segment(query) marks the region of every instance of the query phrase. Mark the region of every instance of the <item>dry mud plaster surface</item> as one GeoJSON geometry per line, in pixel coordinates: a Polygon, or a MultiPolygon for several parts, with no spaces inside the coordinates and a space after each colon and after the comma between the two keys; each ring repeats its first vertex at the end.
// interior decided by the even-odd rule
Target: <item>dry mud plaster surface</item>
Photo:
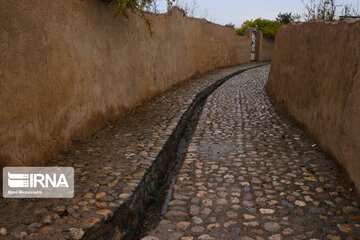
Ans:
{"type": "Polygon", "coordinates": [[[65,0],[47,2],[36,0],[22,2],[0,0],[0,71],[1,75],[0,90],[0,165],[39,164],[69,143],[72,138],[93,132],[101,126],[108,119],[135,107],[151,97],[175,84],[190,78],[196,74],[201,74],[217,68],[233,66],[250,61],[250,38],[236,36],[233,29],[209,23],[204,20],[187,18],[179,9],[175,8],[167,15],[149,15],[155,36],[151,37],[141,18],[130,13],[130,20],[121,17],[113,19],[114,7],[96,0],[83,1],[65,0]]]}
{"type": "Polygon", "coordinates": [[[346,20],[348,21],[328,22],[320,21],[286,26],[279,31],[273,51],[272,65],[269,80],[268,89],[274,100],[276,108],[283,114],[304,127],[307,131],[325,151],[333,156],[346,170],[360,193],[360,85],[360,21],[346,20]]]}

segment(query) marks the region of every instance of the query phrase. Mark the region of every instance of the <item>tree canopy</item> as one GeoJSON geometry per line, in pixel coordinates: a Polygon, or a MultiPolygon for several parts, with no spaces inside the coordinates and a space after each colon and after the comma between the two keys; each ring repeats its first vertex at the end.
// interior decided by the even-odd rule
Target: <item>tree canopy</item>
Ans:
{"type": "Polygon", "coordinates": [[[292,22],[293,20],[294,22],[294,19],[292,15],[292,13],[279,13],[277,19],[276,17],[276,21],[280,22],[278,23],[288,24],[292,22]]]}
{"type": "Polygon", "coordinates": [[[239,29],[237,29],[237,35],[244,36],[249,27],[250,28],[255,28],[261,31],[265,37],[275,39],[277,32],[284,24],[277,21],[274,21],[265,19],[257,18],[259,19],[245,21],[239,29]]]}

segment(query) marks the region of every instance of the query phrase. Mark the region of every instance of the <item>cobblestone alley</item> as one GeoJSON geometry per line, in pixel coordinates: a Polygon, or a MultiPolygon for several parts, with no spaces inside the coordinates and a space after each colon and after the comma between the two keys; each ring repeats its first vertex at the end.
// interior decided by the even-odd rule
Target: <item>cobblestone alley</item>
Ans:
{"type": "Polygon", "coordinates": [[[193,136],[183,165],[177,178],[172,199],[163,220],[144,240],[170,239],[193,240],[216,240],[239,239],[243,240],[260,239],[276,240],[281,239],[360,239],[360,222],[359,201],[351,187],[345,184],[338,167],[299,129],[277,115],[264,89],[271,66],[266,66],[250,70],[231,79],[219,88],[208,98],[193,136]]]}
{"type": "Polygon", "coordinates": [[[215,71],[175,86],[138,108],[89,137],[75,142],[66,152],[49,162],[47,166],[75,166],[75,196],[71,199],[1,199],[0,204],[3,213],[0,217],[0,239],[52,239],[141,239],[140,233],[134,234],[139,228],[152,192],[159,182],[160,174],[166,167],[166,161],[172,161],[168,156],[160,157],[184,116],[199,94],[225,77],[233,76],[217,89],[206,99],[200,116],[185,153],[184,163],[179,170],[167,210],[159,224],[154,221],[148,231],[139,229],[145,240],[197,240],[306,239],[353,240],[360,239],[360,202],[350,183],[346,181],[338,166],[329,158],[298,128],[286,121],[276,113],[264,89],[271,65],[260,66],[253,63],[215,71]],[[239,72],[252,67],[258,67],[243,72],[239,72]]]}

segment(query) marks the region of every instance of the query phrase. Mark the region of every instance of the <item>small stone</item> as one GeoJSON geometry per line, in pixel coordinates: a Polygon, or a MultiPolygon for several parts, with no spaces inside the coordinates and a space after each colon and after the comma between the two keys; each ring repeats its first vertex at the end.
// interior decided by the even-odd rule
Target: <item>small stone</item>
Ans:
{"type": "Polygon", "coordinates": [[[235,177],[232,175],[228,174],[223,177],[226,179],[233,179],[235,177]]]}
{"type": "Polygon", "coordinates": [[[245,193],[244,197],[243,195],[243,200],[252,200],[253,198],[252,194],[250,193],[245,193]]]}
{"type": "Polygon", "coordinates": [[[282,200],[281,204],[284,206],[291,208],[292,208],[296,207],[292,204],[284,200],[282,200]]]}
{"type": "Polygon", "coordinates": [[[246,226],[255,227],[259,226],[259,223],[256,221],[253,221],[249,222],[243,222],[243,225],[246,226]]]}
{"type": "Polygon", "coordinates": [[[328,180],[328,178],[321,176],[319,178],[320,182],[322,182],[322,183],[328,180]]]}
{"type": "Polygon", "coordinates": [[[359,209],[351,206],[347,206],[349,207],[344,207],[343,210],[343,212],[348,214],[353,213],[359,212],[359,209]]]}
{"type": "Polygon", "coordinates": [[[342,239],[338,236],[334,235],[327,235],[327,239],[332,240],[340,240],[342,239]]]}
{"type": "Polygon", "coordinates": [[[247,214],[244,214],[244,218],[247,220],[251,220],[257,218],[255,216],[247,214]]]}
{"type": "Polygon", "coordinates": [[[197,238],[200,240],[214,240],[216,239],[206,234],[202,235],[197,238]]]}
{"type": "Polygon", "coordinates": [[[237,192],[233,192],[232,195],[238,197],[242,196],[241,195],[241,193],[237,192]]]}
{"type": "Polygon", "coordinates": [[[142,240],[161,240],[159,238],[152,236],[147,236],[141,239],[142,240]]]}
{"type": "Polygon", "coordinates": [[[278,204],[278,201],[276,200],[272,200],[268,202],[270,206],[273,206],[278,204]]]}
{"type": "Polygon", "coordinates": [[[186,200],[190,198],[186,196],[175,192],[173,196],[175,198],[173,199],[182,200],[186,200]]]}
{"type": "Polygon", "coordinates": [[[54,229],[54,228],[50,226],[46,226],[42,228],[38,231],[40,232],[44,232],[53,231],[54,229]]]}
{"type": "Polygon", "coordinates": [[[136,178],[140,178],[141,177],[146,173],[142,172],[139,172],[135,173],[132,175],[136,178]]]}
{"type": "Polygon", "coordinates": [[[212,229],[220,227],[220,224],[219,223],[215,223],[213,224],[209,224],[207,227],[208,230],[212,230],[212,229]]]}
{"type": "Polygon", "coordinates": [[[37,215],[41,215],[45,214],[49,212],[46,208],[37,208],[34,210],[34,214],[37,215]]]}
{"type": "Polygon", "coordinates": [[[255,239],[248,236],[245,236],[240,239],[242,240],[255,240],[255,239]]]}
{"type": "Polygon", "coordinates": [[[40,223],[34,223],[30,224],[27,228],[30,232],[35,232],[39,229],[41,229],[39,228],[43,225],[40,223]]]}
{"type": "Polygon", "coordinates": [[[190,215],[194,216],[199,214],[200,210],[200,207],[196,205],[191,205],[190,208],[190,215]]]}
{"type": "Polygon", "coordinates": [[[95,202],[95,205],[99,208],[106,208],[107,207],[107,203],[103,202],[95,202]]]}
{"type": "Polygon", "coordinates": [[[114,180],[109,183],[108,184],[109,187],[113,187],[118,183],[119,179],[116,179],[114,180]]]}
{"type": "Polygon", "coordinates": [[[87,193],[82,197],[85,199],[89,199],[93,197],[95,195],[93,193],[89,192],[87,193]]]}
{"type": "Polygon", "coordinates": [[[227,200],[225,199],[219,199],[216,201],[218,205],[222,205],[227,204],[227,200]]]}
{"type": "Polygon", "coordinates": [[[203,222],[203,220],[201,218],[197,217],[193,217],[192,220],[195,224],[202,224],[203,222]]]}
{"type": "Polygon", "coordinates": [[[206,199],[202,201],[203,205],[208,206],[212,206],[213,204],[211,199],[206,199]]]}
{"type": "Polygon", "coordinates": [[[112,202],[114,199],[114,197],[110,195],[108,195],[104,196],[102,199],[101,197],[101,201],[110,202],[112,202]]]}
{"type": "Polygon", "coordinates": [[[270,232],[275,232],[279,231],[281,227],[278,223],[272,222],[268,222],[264,224],[265,231],[266,230],[270,232]]]}
{"type": "Polygon", "coordinates": [[[207,193],[206,191],[200,191],[195,195],[199,198],[203,198],[202,197],[208,194],[207,193]]]}
{"type": "Polygon", "coordinates": [[[275,212],[275,210],[271,209],[262,209],[264,208],[260,209],[260,212],[263,214],[274,214],[275,212]]]}
{"type": "Polygon", "coordinates": [[[241,206],[236,204],[234,205],[233,205],[230,207],[237,210],[241,209],[241,206]]]}
{"type": "Polygon", "coordinates": [[[235,221],[230,221],[225,223],[224,222],[224,227],[227,228],[231,226],[232,225],[234,225],[238,223],[235,221]]]}
{"type": "Polygon", "coordinates": [[[190,222],[178,222],[177,225],[178,228],[184,231],[185,230],[190,226],[190,222]]]}
{"type": "Polygon", "coordinates": [[[296,197],[292,195],[289,195],[285,198],[289,201],[292,202],[296,200],[296,197]]]}
{"type": "Polygon", "coordinates": [[[80,206],[84,206],[88,205],[88,202],[84,201],[81,201],[77,204],[80,206]]]}
{"type": "Polygon", "coordinates": [[[188,215],[184,212],[180,211],[174,211],[170,210],[172,211],[167,211],[164,216],[166,218],[174,218],[181,217],[185,217],[188,215]]]}
{"type": "Polygon", "coordinates": [[[187,203],[186,202],[179,200],[171,200],[173,201],[169,202],[169,206],[183,206],[187,203]]]}
{"type": "Polygon", "coordinates": [[[27,237],[27,233],[23,231],[23,232],[20,233],[20,237],[21,239],[25,239],[27,237]]]}
{"type": "Polygon", "coordinates": [[[66,207],[62,205],[58,206],[54,208],[54,212],[58,213],[60,216],[64,215],[66,211],[66,207]]]}
{"type": "Polygon", "coordinates": [[[206,229],[204,227],[200,226],[196,226],[192,228],[191,231],[193,232],[200,233],[198,232],[202,232],[206,229]]]}
{"type": "Polygon", "coordinates": [[[96,194],[96,199],[99,199],[105,196],[107,194],[105,192],[101,192],[96,194]]]}
{"type": "Polygon", "coordinates": [[[295,202],[295,206],[296,205],[300,207],[302,207],[306,206],[306,203],[304,201],[296,200],[295,202]]]}
{"type": "Polygon", "coordinates": [[[183,237],[179,240],[193,240],[194,238],[190,236],[188,237],[183,237]]]}
{"type": "Polygon", "coordinates": [[[308,181],[317,182],[317,179],[313,176],[310,176],[303,178],[308,181]]]}
{"type": "Polygon", "coordinates": [[[323,201],[326,203],[330,206],[335,208],[336,207],[334,203],[331,201],[327,200],[323,201]]]}
{"type": "Polygon", "coordinates": [[[111,210],[107,209],[101,209],[103,210],[98,210],[96,213],[103,216],[105,221],[109,220],[113,215],[113,212],[111,210]]]}
{"type": "Polygon", "coordinates": [[[41,220],[41,222],[45,224],[49,224],[53,222],[52,221],[51,215],[48,215],[44,216],[41,220]]]}
{"type": "MultiPolygon", "coordinates": [[[[191,203],[195,204],[199,204],[200,201],[199,198],[192,198],[191,201],[191,203]]],[[[172,200],[175,201],[179,201],[185,203],[183,205],[187,204],[186,203],[186,202],[179,200],[172,200]]]]}
{"type": "Polygon", "coordinates": [[[121,199],[126,199],[130,197],[131,195],[127,193],[122,193],[124,194],[120,194],[119,197],[121,199]]]}
{"type": "Polygon", "coordinates": [[[337,227],[343,232],[344,232],[348,233],[353,231],[352,227],[350,225],[346,224],[337,224],[337,227]]]}
{"type": "Polygon", "coordinates": [[[237,218],[238,216],[238,214],[233,211],[227,211],[226,214],[228,218],[237,218]]]}
{"type": "Polygon", "coordinates": [[[83,223],[84,227],[87,228],[96,228],[100,227],[101,223],[101,219],[94,217],[89,217],[91,218],[87,218],[83,223]]]}
{"type": "Polygon", "coordinates": [[[293,230],[289,228],[287,228],[283,230],[282,234],[285,235],[289,235],[293,234],[293,230]]]}
{"type": "Polygon", "coordinates": [[[169,239],[180,239],[183,235],[183,233],[179,232],[172,232],[171,234],[170,232],[169,239]]]}
{"type": "Polygon", "coordinates": [[[305,196],[304,199],[305,197],[305,201],[310,202],[314,201],[313,200],[310,196],[305,196]]]}
{"type": "Polygon", "coordinates": [[[305,186],[301,186],[302,190],[306,191],[310,190],[310,187],[303,185],[305,186]]]}
{"type": "Polygon", "coordinates": [[[0,227],[0,235],[4,236],[5,235],[7,234],[7,229],[2,227],[1,229],[0,227]]]}
{"type": "Polygon", "coordinates": [[[211,215],[209,214],[213,211],[212,210],[208,208],[205,208],[200,212],[205,215],[211,215]]]}
{"type": "Polygon", "coordinates": [[[275,234],[277,235],[273,235],[268,238],[268,240],[282,240],[283,239],[281,235],[279,234],[275,234]]]}
{"type": "Polygon", "coordinates": [[[73,239],[78,240],[82,238],[84,234],[84,231],[81,229],[74,228],[70,228],[69,230],[73,238],[73,239]]]}
{"type": "Polygon", "coordinates": [[[254,203],[250,201],[243,201],[243,205],[246,207],[250,207],[254,206],[254,203]]]}

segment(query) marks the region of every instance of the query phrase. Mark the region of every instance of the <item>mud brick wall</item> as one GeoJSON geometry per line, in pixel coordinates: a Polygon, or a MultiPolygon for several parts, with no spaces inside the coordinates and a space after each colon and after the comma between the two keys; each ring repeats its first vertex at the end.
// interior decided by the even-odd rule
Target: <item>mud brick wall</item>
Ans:
{"type": "Polygon", "coordinates": [[[261,31],[257,31],[256,36],[256,54],[255,59],[258,61],[271,61],[273,45],[274,45],[274,41],[273,39],[264,37],[263,33],[261,31]]]}
{"type": "Polygon", "coordinates": [[[174,7],[170,13],[162,15],[147,15],[151,22],[154,34],[151,38],[142,18],[130,12],[129,20],[123,17],[113,18],[115,10],[112,5],[103,3],[99,0],[72,0],[42,1],[38,0],[16,1],[0,0],[0,162],[0,166],[39,164],[70,143],[71,139],[93,132],[107,120],[130,109],[175,84],[202,73],[218,68],[231,66],[250,61],[250,38],[236,36],[234,29],[210,23],[204,20],[185,17],[181,10],[174,7]]]}
{"type": "Polygon", "coordinates": [[[271,71],[267,89],[272,96],[279,111],[304,127],[326,152],[332,155],[346,170],[349,176],[355,183],[358,193],[360,189],[360,21],[348,20],[347,21],[331,22],[318,21],[307,23],[289,25],[282,28],[277,35],[273,51],[271,71]]]}

